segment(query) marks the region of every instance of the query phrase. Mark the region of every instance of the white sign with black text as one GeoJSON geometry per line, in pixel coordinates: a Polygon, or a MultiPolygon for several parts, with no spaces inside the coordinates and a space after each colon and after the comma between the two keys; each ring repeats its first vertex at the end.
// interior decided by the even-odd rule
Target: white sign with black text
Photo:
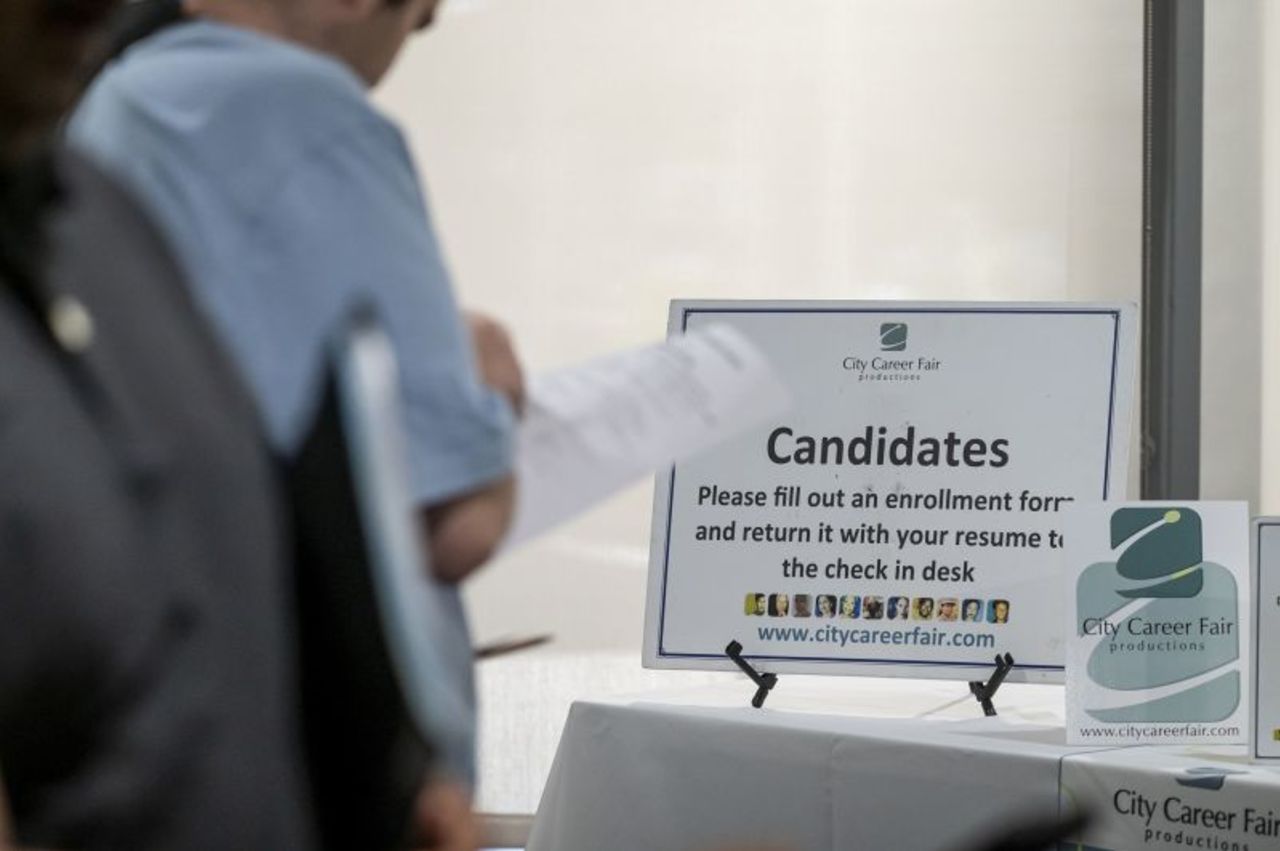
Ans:
{"type": "Polygon", "coordinates": [[[672,304],[670,330],[674,336],[718,322],[732,326],[762,351],[790,389],[794,408],[659,476],[655,496],[644,656],[649,667],[730,668],[724,647],[736,639],[745,657],[765,671],[982,679],[998,653],[1012,653],[1016,664],[1010,680],[1061,681],[1065,655],[1061,603],[1061,510],[1073,501],[1124,498],[1135,363],[1134,310],[1128,305],[1078,304],[687,301],[672,304]]]}

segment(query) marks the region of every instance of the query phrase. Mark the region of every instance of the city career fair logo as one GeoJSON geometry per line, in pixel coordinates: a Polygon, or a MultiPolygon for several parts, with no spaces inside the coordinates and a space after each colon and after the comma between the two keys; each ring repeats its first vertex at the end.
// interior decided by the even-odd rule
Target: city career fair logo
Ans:
{"type": "Polygon", "coordinates": [[[1085,707],[1086,712],[1099,721],[1146,723],[1223,721],[1235,712],[1241,700],[1241,677],[1239,669],[1238,603],[1236,582],[1228,568],[1204,560],[1201,517],[1187,508],[1125,507],[1110,517],[1110,545],[1118,554],[1116,561],[1093,564],[1084,570],[1077,583],[1078,635],[1095,639],[1087,663],[1087,676],[1107,697],[1108,708],[1085,707]]]}
{"type": "Polygon", "coordinates": [[[905,351],[908,333],[908,326],[904,323],[881,323],[880,334],[881,351],[892,352],[905,351]]]}
{"type": "MultiPolygon", "coordinates": [[[[1178,788],[1169,787],[1162,791],[1125,786],[1115,789],[1110,802],[1113,811],[1130,823],[1137,822],[1142,832],[1143,842],[1148,845],[1216,849],[1220,851],[1250,851],[1249,839],[1263,838],[1272,839],[1280,838],[1280,816],[1273,807],[1242,804],[1232,797],[1220,795],[1224,788],[1236,784],[1231,778],[1251,772],[1207,766],[1190,768],[1173,777],[1178,788]]],[[[1268,842],[1259,847],[1274,847],[1274,843],[1268,842]]]]}
{"type": "Polygon", "coordinates": [[[867,355],[848,355],[842,359],[841,366],[845,371],[855,373],[858,381],[895,382],[918,382],[924,375],[939,372],[943,365],[942,359],[926,356],[906,356],[909,328],[905,322],[885,322],[880,324],[878,343],[880,352],[889,354],[867,355]]]}

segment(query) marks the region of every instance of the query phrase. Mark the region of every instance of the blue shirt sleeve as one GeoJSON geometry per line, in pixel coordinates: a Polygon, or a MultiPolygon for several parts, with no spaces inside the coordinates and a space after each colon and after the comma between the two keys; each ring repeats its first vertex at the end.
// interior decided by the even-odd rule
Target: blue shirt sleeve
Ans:
{"type": "MultiPolygon", "coordinates": [[[[390,335],[398,359],[410,449],[412,489],[419,504],[430,504],[493,482],[510,471],[513,417],[507,401],[479,383],[469,335],[461,318],[409,154],[398,132],[386,123],[363,122],[342,136],[308,148],[301,156],[262,211],[253,228],[258,247],[249,252],[271,333],[284,336],[263,352],[305,351],[330,336],[356,306],[373,308],[390,335]]],[[[251,365],[266,404],[289,397],[297,388],[271,386],[271,364],[251,365]]],[[[297,411],[308,422],[311,409],[297,411]]]]}

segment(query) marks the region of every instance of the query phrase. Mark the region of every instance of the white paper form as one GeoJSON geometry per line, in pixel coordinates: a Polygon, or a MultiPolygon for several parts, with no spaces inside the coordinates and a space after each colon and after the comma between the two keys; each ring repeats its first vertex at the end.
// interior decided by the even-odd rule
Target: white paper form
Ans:
{"type": "Polygon", "coordinates": [[[738,331],[719,324],[655,345],[610,356],[534,378],[528,387],[526,413],[517,437],[517,505],[514,526],[504,546],[517,545],[570,518],[636,480],[732,436],[789,407],[791,395],[761,352],[738,331]]]}

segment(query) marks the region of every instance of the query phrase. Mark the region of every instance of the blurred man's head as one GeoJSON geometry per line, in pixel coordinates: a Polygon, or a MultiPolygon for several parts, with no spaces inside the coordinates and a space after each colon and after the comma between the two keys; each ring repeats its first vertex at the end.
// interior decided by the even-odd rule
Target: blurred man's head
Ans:
{"type": "Polygon", "coordinates": [[[441,0],[184,0],[188,12],[232,24],[259,30],[328,54],[346,63],[369,85],[375,85],[388,71],[410,35],[430,25],[441,0]]]}
{"type": "Polygon", "coordinates": [[[0,164],[11,163],[23,157],[51,131],[76,98],[92,65],[94,50],[104,36],[104,24],[121,0],[0,0],[0,164]]]}

